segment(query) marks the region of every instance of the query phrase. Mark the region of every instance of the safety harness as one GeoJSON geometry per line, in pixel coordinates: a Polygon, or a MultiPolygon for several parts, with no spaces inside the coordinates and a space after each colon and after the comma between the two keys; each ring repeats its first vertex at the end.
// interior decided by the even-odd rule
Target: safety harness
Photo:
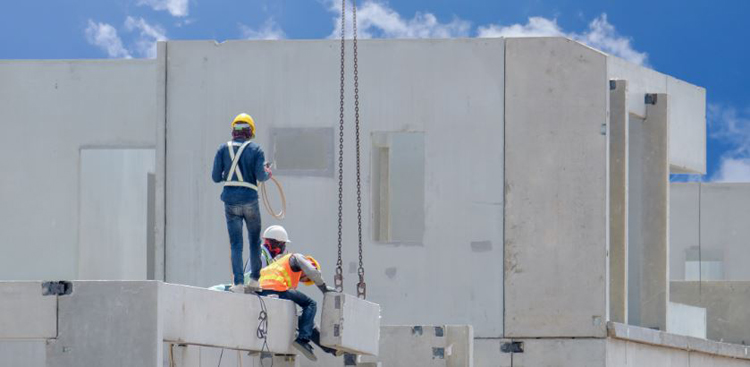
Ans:
{"type": "Polygon", "coordinates": [[[232,163],[225,182],[224,181],[224,186],[235,186],[248,188],[257,191],[258,187],[250,183],[244,181],[241,171],[238,166],[241,156],[246,147],[250,144],[250,140],[241,144],[233,141],[228,141],[227,146],[232,163]],[[233,147],[239,145],[239,149],[235,155],[233,147]],[[236,175],[236,180],[232,179],[236,175]]]}

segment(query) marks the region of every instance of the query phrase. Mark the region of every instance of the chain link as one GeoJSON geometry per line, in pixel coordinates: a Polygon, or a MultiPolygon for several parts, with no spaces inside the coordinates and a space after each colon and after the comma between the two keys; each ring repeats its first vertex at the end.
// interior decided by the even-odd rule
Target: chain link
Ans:
{"type": "Polygon", "coordinates": [[[355,114],[356,150],[356,175],[357,197],[358,241],[358,247],[359,265],[358,269],[359,281],[357,285],[357,296],[362,299],[366,299],[366,284],[364,279],[363,252],[362,227],[362,213],[361,190],[360,140],[360,115],[359,92],[358,65],[357,21],[356,13],[357,5],[356,0],[352,0],[353,24],[353,52],[354,88],[355,114]]]}
{"type": "Polygon", "coordinates": [[[346,0],[342,0],[341,29],[340,64],[340,94],[339,123],[338,181],[338,255],[334,280],[334,285],[337,292],[343,292],[342,232],[343,224],[343,154],[344,132],[344,104],[345,82],[345,18],[346,0]]]}

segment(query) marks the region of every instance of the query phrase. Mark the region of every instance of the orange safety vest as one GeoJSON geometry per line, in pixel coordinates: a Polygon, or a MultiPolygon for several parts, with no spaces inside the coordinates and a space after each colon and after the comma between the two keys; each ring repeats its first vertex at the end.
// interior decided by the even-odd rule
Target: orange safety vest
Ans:
{"type": "Polygon", "coordinates": [[[303,272],[293,272],[290,265],[290,259],[293,254],[288,254],[270,264],[261,270],[260,285],[263,290],[272,290],[282,292],[297,288],[303,272]]]}

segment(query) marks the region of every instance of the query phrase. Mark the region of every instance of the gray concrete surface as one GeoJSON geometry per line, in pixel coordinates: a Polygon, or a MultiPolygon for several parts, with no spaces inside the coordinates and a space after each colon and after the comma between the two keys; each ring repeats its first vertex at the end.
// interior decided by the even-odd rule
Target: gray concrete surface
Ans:
{"type": "Polygon", "coordinates": [[[359,298],[353,295],[330,292],[325,294],[320,313],[320,341],[322,345],[354,354],[367,355],[378,355],[381,326],[381,310],[380,305],[359,298]]]}
{"type": "Polygon", "coordinates": [[[42,339],[53,338],[57,336],[57,309],[58,305],[56,297],[42,296],[42,282],[1,282],[0,287],[0,339],[42,339]]]}
{"type": "Polygon", "coordinates": [[[747,215],[750,204],[750,183],[671,183],[670,194],[670,280],[698,280],[697,262],[702,261],[702,280],[750,281],[750,269],[747,265],[750,260],[750,219],[747,215]],[[686,279],[686,263],[692,263],[693,267],[689,273],[686,279]]]}
{"type": "Polygon", "coordinates": [[[608,312],[606,217],[607,138],[601,131],[607,119],[608,81],[606,77],[606,56],[568,39],[506,39],[506,93],[505,229],[505,335],[514,337],[533,336],[602,336],[608,312]]]}
{"type": "Polygon", "coordinates": [[[610,80],[610,119],[608,127],[609,163],[609,281],[609,288],[610,320],[624,323],[628,322],[628,219],[628,179],[629,133],[627,105],[627,80],[610,80]]]}
{"type": "MultiPolygon", "coordinates": [[[[206,351],[206,356],[221,349],[243,356],[246,351],[259,351],[263,348],[273,353],[289,354],[295,331],[296,317],[294,305],[289,301],[265,298],[268,316],[268,333],[267,344],[256,335],[261,307],[257,295],[243,295],[151,281],[73,281],[71,294],[43,296],[40,282],[0,282],[0,294],[9,295],[14,302],[0,301],[0,361],[28,359],[30,363],[42,363],[46,366],[157,366],[170,355],[164,355],[165,344],[194,345],[214,348],[206,351]],[[44,297],[44,301],[26,305],[30,298],[23,295],[31,293],[44,297]],[[33,306],[47,303],[52,302],[51,310],[40,310],[33,306]],[[42,321],[47,327],[52,326],[52,332],[36,330],[42,321]],[[9,315],[14,315],[18,321],[9,320],[9,315]]],[[[201,361],[200,349],[192,348],[195,353],[179,352],[179,357],[186,361],[201,361]]]]}
{"type": "MultiPolygon", "coordinates": [[[[156,93],[157,63],[153,60],[83,60],[7,61],[0,61],[0,116],[3,126],[0,142],[3,154],[0,160],[0,191],[4,197],[0,213],[4,219],[0,225],[0,246],[4,255],[0,257],[0,280],[79,279],[78,269],[89,265],[79,259],[80,213],[90,208],[80,206],[81,172],[81,149],[94,147],[119,148],[155,147],[155,118],[159,99],[156,93]]],[[[127,187],[120,187],[111,182],[115,177],[99,177],[102,183],[111,183],[112,195],[127,194],[127,187]]],[[[98,258],[92,261],[100,263],[113,259],[98,258]]]]}
{"type": "Polygon", "coordinates": [[[750,303],[750,282],[744,281],[706,281],[702,282],[688,281],[672,281],[670,291],[672,301],[705,308],[707,315],[707,339],[746,345],[750,343],[750,314],[747,307],[750,303]]]}
{"type": "Polygon", "coordinates": [[[381,326],[380,354],[376,357],[362,357],[360,361],[364,363],[380,363],[384,366],[415,366],[470,367],[474,366],[473,346],[474,342],[472,326],[467,325],[420,325],[416,326],[381,326]]]}
{"type": "MultiPolygon", "coordinates": [[[[366,40],[360,44],[361,68],[364,243],[369,298],[383,306],[384,322],[396,324],[472,324],[479,339],[477,354],[495,355],[504,330],[514,336],[602,337],[609,307],[608,248],[611,221],[607,198],[608,162],[607,113],[613,109],[607,87],[610,79],[628,80],[626,103],[629,120],[647,117],[642,95],[647,92],[670,93],[670,120],[678,121],[682,135],[670,129],[669,164],[672,171],[699,171],[704,168],[705,131],[700,131],[705,91],[563,39],[466,40],[366,40]],[[385,213],[374,195],[375,136],[418,132],[423,136],[424,172],[407,181],[415,183],[423,176],[423,197],[393,193],[389,198],[409,198],[407,207],[414,210],[415,229],[401,241],[376,235],[374,219],[385,213]]],[[[156,148],[154,261],[153,276],[184,284],[207,286],[229,280],[229,248],[219,195],[221,187],[210,182],[210,167],[216,147],[229,138],[229,121],[237,112],[249,112],[257,119],[258,141],[266,150],[269,160],[275,160],[273,131],[280,129],[336,129],[338,110],[337,42],[333,41],[173,41],[158,44],[159,58],[146,61],[1,61],[0,120],[11,121],[9,133],[0,136],[0,146],[11,152],[27,150],[24,137],[35,135],[34,121],[61,121],[48,127],[54,141],[44,142],[48,149],[33,153],[29,160],[0,159],[0,171],[14,173],[0,181],[0,191],[14,199],[0,210],[10,220],[0,223],[0,246],[8,256],[0,259],[0,279],[79,278],[81,271],[108,261],[99,255],[81,257],[81,216],[75,208],[81,203],[81,151],[90,148],[156,148]],[[47,188],[38,185],[48,173],[62,178],[54,189],[31,201],[23,199],[47,188]],[[37,220],[33,207],[50,206],[50,219],[37,220]],[[42,164],[51,167],[42,173],[27,168],[42,164]],[[247,93],[235,93],[235,85],[249,86],[247,93]],[[102,112],[112,113],[109,121],[101,122],[102,112]],[[55,164],[46,161],[52,152],[55,164]]],[[[304,168],[289,175],[279,174],[290,202],[285,222],[295,243],[289,249],[316,255],[331,283],[335,260],[335,176],[303,174],[304,168]]],[[[353,130],[346,125],[344,270],[347,290],[353,292],[356,274],[353,130]]],[[[307,153],[290,146],[284,159],[307,153]]],[[[347,111],[352,111],[352,85],[348,85],[347,111]]],[[[396,175],[389,178],[389,190],[399,189],[396,175]]],[[[264,226],[278,223],[264,214],[264,226]]],[[[307,293],[320,300],[317,289],[307,293]]],[[[215,356],[209,347],[203,355],[215,356]]]]}
{"type": "Polygon", "coordinates": [[[634,118],[629,121],[630,136],[629,163],[629,254],[630,258],[628,303],[629,323],[635,325],[666,330],[669,296],[668,286],[669,222],[668,215],[669,181],[668,144],[670,98],[663,94],[655,94],[655,104],[647,104],[645,120],[634,118]]]}
{"type": "MultiPolygon", "coordinates": [[[[473,40],[368,40],[360,43],[360,83],[362,126],[363,239],[369,299],[383,305],[383,322],[393,324],[474,324],[477,336],[502,335],[502,231],[504,39],[473,40]],[[371,191],[371,133],[400,131],[424,132],[425,177],[424,194],[425,229],[421,243],[385,243],[373,241],[371,191]],[[450,289],[450,299],[431,285],[450,289]],[[456,268],[451,272],[434,271],[436,266],[456,268]]],[[[229,123],[236,113],[246,111],[256,119],[257,141],[269,154],[272,128],[338,128],[338,44],[334,41],[231,41],[220,44],[210,41],[169,41],[168,51],[166,163],[167,281],[205,287],[230,280],[229,248],[219,186],[209,180],[211,165],[217,147],[229,137],[229,123]],[[250,86],[244,93],[236,93],[236,85],[250,86]]],[[[321,262],[325,278],[332,283],[336,258],[336,181],[334,177],[278,175],[288,198],[288,213],[283,222],[274,221],[263,211],[263,226],[282,223],[289,231],[293,243],[289,250],[312,254],[321,262]]],[[[345,290],[353,294],[356,280],[356,219],[353,132],[350,124],[346,128],[344,247],[345,290]]],[[[347,96],[347,124],[352,123],[352,90],[350,84],[347,96]]],[[[320,301],[320,293],[312,287],[309,295],[320,301]]]]}
{"type": "Polygon", "coordinates": [[[670,171],[674,173],[706,173],[706,128],[705,89],[685,83],[672,77],[642,66],[632,64],[616,57],[607,56],[607,72],[609,79],[617,79],[628,80],[628,112],[642,118],[646,117],[646,107],[643,96],[647,93],[664,93],[669,94],[672,102],[669,118],[671,125],[669,136],[670,147],[669,152],[670,171]]]}
{"type": "Polygon", "coordinates": [[[667,325],[667,331],[670,333],[705,339],[707,335],[707,322],[706,309],[701,307],[692,306],[674,302],[670,302],[667,325]]]}

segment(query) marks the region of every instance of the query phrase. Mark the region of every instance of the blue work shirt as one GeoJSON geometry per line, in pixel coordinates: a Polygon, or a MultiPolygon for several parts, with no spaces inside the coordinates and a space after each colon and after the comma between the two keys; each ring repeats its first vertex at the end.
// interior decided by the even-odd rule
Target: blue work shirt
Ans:
{"type": "MultiPolygon", "coordinates": [[[[238,166],[244,181],[257,186],[259,182],[267,181],[269,176],[264,167],[265,160],[264,153],[258,144],[251,142],[242,153],[238,166]]],[[[224,186],[221,196],[221,200],[227,204],[242,204],[257,201],[258,195],[257,191],[246,187],[228,186],[224,186]]],[[[227,147],[227,142],[219,147],[215,157],[212,174],[212,178],[214,182],[222,182],[227,180],[228,171],[231,169],[232,162],[227,147]]],[[[235,155],[239,149],[239,144],[232,147],[235,155]]],[[[236,139],[235,142],[242,144],[246,140],[236,139]]]]}

